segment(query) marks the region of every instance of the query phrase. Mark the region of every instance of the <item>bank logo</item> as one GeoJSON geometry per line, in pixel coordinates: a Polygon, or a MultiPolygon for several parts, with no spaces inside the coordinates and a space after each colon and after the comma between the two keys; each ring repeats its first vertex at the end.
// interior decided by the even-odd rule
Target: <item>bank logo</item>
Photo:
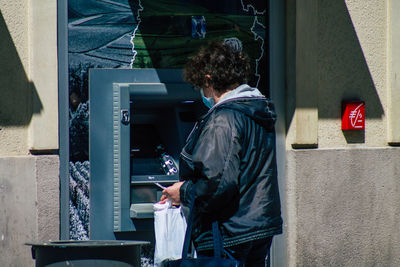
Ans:
{"type": "Polygon", "coordinates": [[[342,105],[342,130],[360,130],[365,129],[365,103],[360,101],[358,102],[343,102],[342,105]]]}

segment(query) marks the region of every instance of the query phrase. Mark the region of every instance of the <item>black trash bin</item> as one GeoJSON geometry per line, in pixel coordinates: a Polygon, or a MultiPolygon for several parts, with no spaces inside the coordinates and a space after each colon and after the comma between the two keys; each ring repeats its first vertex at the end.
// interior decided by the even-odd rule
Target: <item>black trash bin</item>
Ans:
{"type": "Polygon", "coordinates": [[[140,253],[142,245],[150,244],[150,242],[144,241],[120,241],[116,240],[96,241],[91,240],[85,241],[74,241],[52,241],[41,243],[27,243],[26,245],[32,246],[32,256],[36,261],[36,267],[49,266],[53,267],[66,266],[82,267],[85,266],[107,267],[112,266],[125,267],[130,266],[139,267],[141,263],[141,258],[140,253]]]}

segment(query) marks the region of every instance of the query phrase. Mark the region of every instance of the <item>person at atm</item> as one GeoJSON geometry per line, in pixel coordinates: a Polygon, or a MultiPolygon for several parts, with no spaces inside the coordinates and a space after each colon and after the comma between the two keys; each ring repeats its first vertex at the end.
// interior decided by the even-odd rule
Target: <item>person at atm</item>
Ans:
{"type": "Polygon", "coordinates": [[[192,234],[192,239],[199,255],[211,256],[213,252],[212,234],[211,227],[213,221],[219,221],[225,251],[248,266],[264,266],[266,257],[270,248],[273,236],[282,232],[282,224],[277,176],[274,123],[277,119],[272,102],[261,94],[259,90],[246,84],[250,69],[248,58],[238,45],[229,41],[213,41],[190,58],[184,70],[184,80],[200,89],[203,96],[203,102],[211,109],[197,123],[189,136],[180,156],[180,181],[164,189],[160,201],[164,202],[168,199],[175,203],[181,203],[185,206],[189,206],[193,186],[195,186],[194,220],[192,234]]]}

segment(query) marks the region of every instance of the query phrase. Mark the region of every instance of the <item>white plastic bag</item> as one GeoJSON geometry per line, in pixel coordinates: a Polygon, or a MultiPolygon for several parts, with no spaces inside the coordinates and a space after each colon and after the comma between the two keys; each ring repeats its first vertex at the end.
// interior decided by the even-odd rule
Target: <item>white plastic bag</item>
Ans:
{"type": "Polygon", "coordinates": [[[154,266],[158,267],[161,266],[161,262],[166,259],[177,259],[181,258],[186,229],[186,221],[180,207],[176,208],[177,207],[172,206],[170,201],[168,201],[164,204],[157,203],[153,205],[154,211],[155,246],[154,266]]]}

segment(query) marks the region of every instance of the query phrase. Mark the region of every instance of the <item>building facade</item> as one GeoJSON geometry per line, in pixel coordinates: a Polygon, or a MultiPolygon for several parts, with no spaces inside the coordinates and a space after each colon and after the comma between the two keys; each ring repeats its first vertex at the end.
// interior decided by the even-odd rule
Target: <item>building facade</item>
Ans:
{"type": "Polygon", "coordinates": [[[286,108],[286,166],[287,262],[291,266],[395,266],[399,264],[398,236],[395,232],[398,222],[398,198],[399,156],[400,127],[398,102],[399,98],[397,79],[399,56],[397,50],[399,20],[395,14],[399,9],[398,1],[287,1],[286,27],[286,108]],[[342,130],[341,124],[342,108],[341,101],[365,101],[365,130],[342,130]]]}
{"type": "MultiPolygon", "coordinates": [[[[398,266],[400,262],[400,236],[396,231],[400,221],[400,180],[400,94],[398,78],[400,71],[400,52],[396,49],[400,44],[400,20],[397,15],[400,11],[400,4],[393,0],[345,0],[341,1],[297,0],[276,1],[270,0],[268,6],[269,91],[278,111],[277,135],[279,174],[285,226],[283,234],[275,238],[272,253],[272,266],[398,266]],[[365,103],[365,128],[360,130],[342,130],[342,105],[343,101],[357,101],[365,103]]],[[[68,128],[65,111],[68,95],[65,91],[68,73],[65,43],[67,1],[31,0],[0,1],[0,87],[0,208],[0,262],[2,266],[33,266],[30,249],[24,242],[68,239],[68,203],[65,195],[66,163],[64,133],[68,128]]]]}

